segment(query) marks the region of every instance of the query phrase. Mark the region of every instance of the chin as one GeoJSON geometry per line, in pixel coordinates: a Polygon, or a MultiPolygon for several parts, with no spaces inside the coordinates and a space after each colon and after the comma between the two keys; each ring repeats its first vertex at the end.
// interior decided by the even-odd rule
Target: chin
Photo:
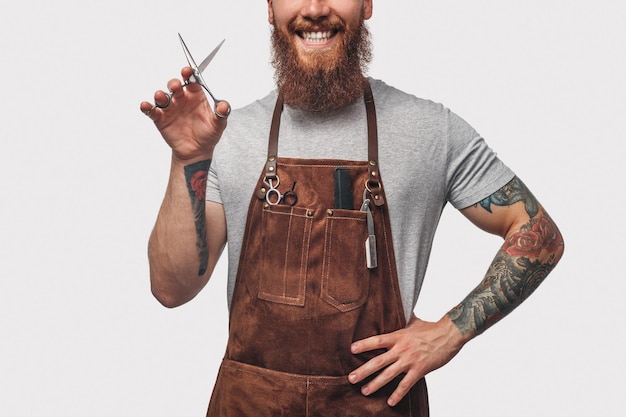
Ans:
{"type": "Polygon", "coordinates": [[[337,49],[330,47],[322,48],[312,50],[308,49],[305,50],[298,48],[298,60],[303,70],[308,71],[332,71],[337,65],[339,59],[337,49]]]}

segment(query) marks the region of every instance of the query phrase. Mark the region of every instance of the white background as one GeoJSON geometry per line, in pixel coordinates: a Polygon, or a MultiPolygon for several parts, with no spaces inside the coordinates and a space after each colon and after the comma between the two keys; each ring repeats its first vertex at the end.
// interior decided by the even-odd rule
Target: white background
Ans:
{"type": "MultiPolygon", "coordinates": [[[[186,64],[176,33],[181,32],[197,59],[209,52],[222,38],[228,39],[205,75],[215,94],[239,107],[273,89],[265,0],[36,1],[4,2],[0,9],[1,98],[0,199],[0,415],[13,417],[48,416],[80,417],[204,416],[226,339],[225,263],[221,264],[207,288],[191,303],[171,311],[159,305],[150,295],[146,244],[167,182],[169,151],[151,122],[137,108],[186,64]]],[[[375,45],[370,75],[419,96],[442,102],[470,122],[526,183],[558,223],[567,242],[564,259],[541,288],[511,316],[469,344],[449,365],[428,377],[432,416],[623,416],[623,294],[626,289],[621,234],[625,232],[623,154],[624,129],[626,13],[621,0],[375,1],[370,27],[375,45]]],[[[436,320],[452,307],[480,280],[501,241],[474,228],[451,208],[445,210],[417,312],[423,319],[436,320]]]]}

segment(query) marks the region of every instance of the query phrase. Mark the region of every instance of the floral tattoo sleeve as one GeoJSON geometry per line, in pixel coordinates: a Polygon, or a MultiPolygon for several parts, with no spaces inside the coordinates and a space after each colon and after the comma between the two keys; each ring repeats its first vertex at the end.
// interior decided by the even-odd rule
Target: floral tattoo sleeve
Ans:
{"type": "Polygon", "coordinates": [[[519,230],[508,237],[490,266],[484,279],[461,303],[448,313],[449,317],[464,335],[481,333],[509,313],[529,296],[541,283],[555,266],[563,253],[563,241],[561,235],[553,221],[543,210],[525,185],[516,177],[504,187],[478,204],[490,213],[493,206],[506,206],[523,201],[529,220],[519,230]]]}
{"type": "Polygon", "coordinates": [[[188,190],[191,201],[191,206],[193,211],[197,240],[197,248],[199,259],[199,268],[198,275],[202,275],[206,272],[208,265],[208,247],[206,238],[205,211],[205,199],[208,170],[212,161],[210,159],[197,162],[184,167],[185,177],[188,190]]]}

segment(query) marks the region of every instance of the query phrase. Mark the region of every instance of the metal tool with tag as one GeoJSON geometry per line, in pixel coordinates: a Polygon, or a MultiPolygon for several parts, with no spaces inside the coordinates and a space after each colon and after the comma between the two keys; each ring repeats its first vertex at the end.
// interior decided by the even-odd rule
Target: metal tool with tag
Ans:
{"type": "Polygon", "coordinates": [[[368,232],[368,236],[365,242],[366,261],[366,265],[368,269],[373,269],[377,267],[377,260],[376,239],[372,214],[370,208],[370,199],[365,198],[366,194],[364,193],[364,200],[362,205],[360,211],[366,212],[366,216],[368,232]]]}

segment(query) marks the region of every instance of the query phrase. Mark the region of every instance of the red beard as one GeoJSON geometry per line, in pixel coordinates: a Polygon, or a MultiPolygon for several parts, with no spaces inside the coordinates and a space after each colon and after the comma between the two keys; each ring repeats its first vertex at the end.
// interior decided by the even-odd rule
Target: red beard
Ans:
{"type": "Polygon", "coordinates": [[[275,69],[275,79],[279,90],[283,95],[285,103],[293,107],[311,111],[327,111],[343,107],[353,103],[361,96],[363,89],[363,77],[371,58],[371,45],[368,31],[362,17],[357,27],[351,29],[338,17],[332,16],[316,25],[299,18],[291,22],[286,32],[282,31],[274,25],[272,33],[272,43],[273,47],[272,62],[275,69]],[[309,30],[321,31],[332,30],[343,32],[341,44],[331,50],[310,51],[304,56],[300,56],[292,39],[294,33],[309,30]]]}

